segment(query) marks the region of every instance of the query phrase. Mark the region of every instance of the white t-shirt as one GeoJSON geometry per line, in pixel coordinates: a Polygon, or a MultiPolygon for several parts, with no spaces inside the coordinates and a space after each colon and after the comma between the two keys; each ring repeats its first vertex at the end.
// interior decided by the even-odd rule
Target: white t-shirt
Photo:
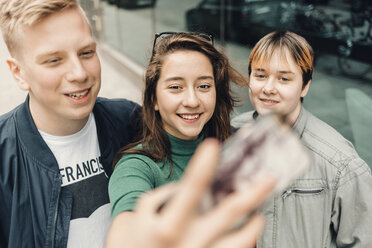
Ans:
{"type": "Polygon", "coordinates": [[[100,152],[94,115],[91,113],[87,123],[82,130],[72,135],[64,136],[55,136],[39,131],[41,135],[53,153],[58,163],[60,172],[62,176],[62,187],[66,188],[73,194],[73,202],[67,247],[75,248],[79,247],[100,248],[104,247],[106,236],[111,223],[109,197],[108,196],[108,179],[100,162],[100,152]]]}

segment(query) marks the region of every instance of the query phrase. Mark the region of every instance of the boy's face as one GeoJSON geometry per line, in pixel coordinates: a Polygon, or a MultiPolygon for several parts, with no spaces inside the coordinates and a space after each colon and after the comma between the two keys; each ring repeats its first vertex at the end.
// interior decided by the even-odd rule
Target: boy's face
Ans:
{"type": "Polygon", "coordinates": [[[13,75],[21,88],[28,91],[30,96],[30,108],[32,116],[39,130],[56,135],[67,135],[77,132],[84,126],[93,107],[100,88],[101,74],[100,63],[96,53],[96,44],[93,39],[89,25],[83,15],[77,7],[58,12],[31,26],[24,27],[19,35],[19,50],[15,59],[7,60],[13,75]]]}
{"type": "Polygon", "coordinates": [[[284,54],[278,50],[273,53],[271,59],[261,65],[252,62],[252,69],[250,77],[250,88],[249,92],[251,101],[254,107],[260,115],[266,114],[272,112],[279,113],[287,116],[291,125],[293,125],[296,121],[301,109],[301,97],[304,97],[307,93],[309,88],[310,82],[303,88],[302,71],[287,50],[284,54]]]}

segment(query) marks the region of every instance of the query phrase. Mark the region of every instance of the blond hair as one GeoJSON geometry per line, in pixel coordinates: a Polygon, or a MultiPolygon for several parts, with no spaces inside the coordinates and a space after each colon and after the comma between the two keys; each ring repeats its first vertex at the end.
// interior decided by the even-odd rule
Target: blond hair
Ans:
{"type": "Polygon", "coordinates": [[[17,45],[17,34],[19,34],[21,26],[31,26],[39,22],[45,18],[52,14],[60,11],[67,8],[78,7],[80,8],[77,0],[0,0],[0,24],[3,37],[8,49],[11,54],[14,52],[17,45]]]}
{"type": "Polygon", "coordinates": [[[293,58],[298,66],[301,68],[303,80],[303,88],[312,78],[312,74],[314,67],[314,53],[312,48],[308,42],[301,36],[289,31],[282,31],[278,30],[270,33],[265,36],[255,45],[250,54],[248,61],[248,72],[250,76],[252,63],[263,64],[270,60],[271,57],[274,52],[279,49],[283,55],[286,49],[293,58]]]}

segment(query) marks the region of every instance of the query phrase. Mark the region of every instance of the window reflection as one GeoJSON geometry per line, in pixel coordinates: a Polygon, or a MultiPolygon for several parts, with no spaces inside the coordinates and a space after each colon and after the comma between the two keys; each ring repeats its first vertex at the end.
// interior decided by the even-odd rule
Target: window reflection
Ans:
{"type": "MultiPolygon", "coordinates": [[[[309,93],[304,101],[304,106],[317,116],[335,128],[351,141],[355,141],[350,123],[350,118],[346,102],[345,91],[350,88],[356,88],[372,99],[372,10],[371,1],[365,0],[302,0],[295,1],[285,0],[186,0],[179,1],[171,0],[85,0],[99,3],[100,15],[102,22],[102,30],[98,33],[104,42],[116,48],[135,62],[145,67],[151,55],[151,50],[154,34],[158,32],[169,31],[199,31],[214,34],[217,45],[224,49],[228,56],[243,73],[247,73],[247,58],[254,43],[266,34],[276,29],[287,29],[295,32],[305,37],[313,47],[316,53],[316,65],[309,93]]],[[[244,101],[242,106],[236,109],[236,114],[247,111],[252,108],[249,102],[247,90],[237,90],[244,101]]],[[[372,123],[358,123],[361,125],[369,128],[372,123]]],[[[372,160],[367,162],[372,165],[372,160]]]]}

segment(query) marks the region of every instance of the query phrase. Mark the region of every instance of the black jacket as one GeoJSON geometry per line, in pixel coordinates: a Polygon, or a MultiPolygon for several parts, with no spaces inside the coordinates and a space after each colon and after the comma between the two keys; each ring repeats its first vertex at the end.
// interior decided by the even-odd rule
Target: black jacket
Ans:
{"type": "MultiPolygon", "coordinates": [[[[10,112],[0,117],[0,247],[13,247],[17,248],[26,247],[66,247],[67,243],[72,204],[72,194],[66,189],[60,187],[62,182],[57,162],[49,148],[40,135],[31,116],[27,98],[25,102],[10,112]]],[[[112,160],[119,148],[127,144],[137,132],[140,108],[137,104],[126,100],[110,100],[102,98],[98,98],[93,110],[96,122],[99,143],[101,154],[101,163],[109,177],[112,172],[112,160]]]]}

